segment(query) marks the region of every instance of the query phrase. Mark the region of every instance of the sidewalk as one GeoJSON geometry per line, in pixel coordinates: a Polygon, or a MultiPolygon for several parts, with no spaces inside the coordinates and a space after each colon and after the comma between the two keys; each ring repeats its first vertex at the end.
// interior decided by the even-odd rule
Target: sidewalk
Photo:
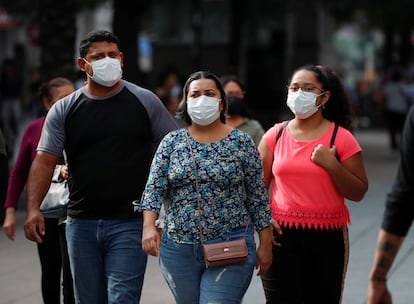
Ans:
{"type": "MultiPolygon", "coordinates": [[[[395,175],[398,156],[389,153],[387,137],[383,131],[366,130],[355,133],[362,147],[369,180],[369,189],[364,199],[360,203],[347,202],[351,213],[352,223],[350,227],[350,257],[343,299],[343,304],[363,304],[365,300],[368,282],[368,274],[371,267],[378,231],[381,221],[386,194],[390,189],[395,175]]],[[[18,212],[18,227],[16,239],[13,243],[5,237],[4,233],[0,233],[0,304],[41,304],[40,281],[40,267],[35,244],[25,239],[23,231],[24,210],[18,212]]],[[[414,255],[413,232],[410,232],[397,258],[389,279],[389,286],[393,295],[394,304],[407,304],[414,303],[413,277],[414,265],[414,255]]],[[[159,270],[158,261],[150,256],[144,285],[141,303],[146,304],[165,304],[174,303],[170,292],[159,270]]],[[[248,304],[264,303],[264,297],[260,280],[255,274],[243,303],[248,304]]]]}

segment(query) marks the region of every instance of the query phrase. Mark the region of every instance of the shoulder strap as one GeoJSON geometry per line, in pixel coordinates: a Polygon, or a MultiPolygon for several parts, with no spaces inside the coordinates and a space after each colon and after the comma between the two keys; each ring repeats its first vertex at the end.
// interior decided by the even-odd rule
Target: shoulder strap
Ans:
{"type": "MultiPolygon", "coordinates": [[[[332,148],[334,144],[338,129],[338,125],[335,123],[330,142],[330,148],[332,148]]],[[[340,160],[340,158],[337,152],[336,155],[335,155],[338,160],[339,162],[340,160]]]]}
{"type": "Polygon", "coordinates": [[[338,128],[338,125],[335,123],[334,129],[331,137],[330,143],[330,147],[331,149],[334,144],[338,128]]]}
{"type": "Polygon", "coordinates": [[[289,122],[289,120],[288,120],[284,122],[282,126],[279,130],[278,134],[277,134],[275,143],[277,143],[278,140],[281,136],[284,130],[288,124],[289,122]]]}
{"type": "MultiPolygon", "coordinates": [[[[338,129],[338,126],[335,122],[334,128],[330,141],[330,149],[334,145],[338,129]]],[[[289,122],[289,120],[288,120],[284,122],[282,126],[279,130],[278,135],[277,133],[275,144],[276,144],[278,140],[281,136],[284,130],[288,124],[289,122]]],[[[336,152],[336,158],[337,158],[339,162],[340,160],[339,156],[336,152]]]]}

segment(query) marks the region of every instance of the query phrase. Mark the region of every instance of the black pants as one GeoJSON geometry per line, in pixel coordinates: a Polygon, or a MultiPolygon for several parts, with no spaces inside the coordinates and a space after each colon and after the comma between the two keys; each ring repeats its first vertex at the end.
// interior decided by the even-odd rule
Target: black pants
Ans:
{"type": "Polygon", "coordinates": [[[407,113],[402,113],[386,110],[387,127],[389,138],[390,147],[393,151],[394,150],[398,149],[400,144],[401,135],[403,128],[406,116],[407,113]]]}
{"type": "Polygon", "coordinates": [[[68,252],[67,247],[66,237],[65,230],[66,224],[59,224],[59,238],[61,251],[62,263],[62,269],[63,273],[62,275],[63,279],[62,281],[63,297],[63,304],[73,304],[75,303],[73,287],[73,282],[71,272],[68,252]]]}
{"type": "Polygon", "coordinates": [[[58,219],[45,219],[45,225],[46,233],[42,238],[43,242],[38,245],[38,252],[41,265],[41,285],[43,301],[46,304],[52,304],[60,303],[60,292],[61,270],[61,255],[59,238],[58,227],[58,219]]]}
{"type": "Polygon", "coordinates": [[[310,303],[327,304],[341,303],[342,292],[348,259],[349,250],[348,233],[346,228],[338,230],[322,230],[295,228],[283,228],[283,234],[279,240],[282,245],[281,247],[273,247],[273,261],[271,266],[267,272],[262,276],[262,281],[266,298],[266,303],[289,304],[306,304],[310,303]]]}
{"type": "Polygon", "coordinates": [[[64,238],[64,225],[58,225],[58,219],[53,219],[45,218],[45,224],[46,232],[42,243],[38,244],[38,251],[41,267],[41,286],[43,301],[46,304],[57,304],[61,303],[60,299],[61,295],[61,278],[62,264],[63,266],[63,284],[64,304],[70,304],[74,303],[72,280],[70,272],[69,262],[66,245],[66,238],[62,239],[62,235],[64,238]]]}

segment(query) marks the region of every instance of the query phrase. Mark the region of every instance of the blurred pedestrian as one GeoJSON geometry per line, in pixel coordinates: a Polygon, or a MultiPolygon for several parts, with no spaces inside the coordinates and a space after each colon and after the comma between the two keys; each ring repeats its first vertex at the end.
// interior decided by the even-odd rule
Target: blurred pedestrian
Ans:
{"type": "Polygon", "coordinates": [[[250,283],[255,266],[259,269],[258,274],[262,274],[271,264],[271,240],[270,225],[271,215],[265,188],[261,163],[257,149],[250,137],[243,132],[224,123],[227,105],[225,92],[218,78],[210,72],[200,71],[190,75],[184,87],[184,96],[179,109],[179,113],[189,126],[169,133],[161,142],[153,161],[141,204],[144,214],[143,248],[149,255],[160,256],[161,270],[178,304],[195,303],[240,303],[250,283]],[[220,241],[240,239],[244,237],[248,247],[248,262],[206,268],[201,243],[216,243],[220,241]],[[166,224],[161,238],[154,223],[162,205],[166,206],[166,224]],[[260,243],[256,252],[254,230],[258,230],[260,243]]]}
{"type": "Polygon", "coordinates": [[[223,75],[220,79],[227,96],[228,102],[228,107],[226,117],[226,123],[243,131],[250,135],[256,144],[258,145],[264,133],[264,129],[258,121],[252,118],[252,116],[248,108],[246,97],[246,92],[244,84],[242,83],[240,79],[233,75],[223,75]]]}
{"type": "Polygon", "coordinates": [[[18,134],[19,125],[23,117],[23,105],[22,101],[23,95],[23,81],[22,77],[18,71],[15,60],[8,58],[3,61],[0,77],[0,112],[1,116],[0,125],[2,128],[9,151],[9,160],[13,159],[14,147],[15,141],[18,134]]]}
{"type": "Polygon", "coordinates": [[[157,82],[155,89],[155,93],[160,99],[164,105],[173,117],[178,125],[181,127],[185,127],[185,122],[177,117],[177,112],[179,103],[182,97],[182,88],[179,82],[179,76],[178,72],[176,68],[172,66],[166,66],[159,76],[157,82]]]}
{"type": "Polygon", "coordinates": [[[379,231],[376,251],[373,260],[373,264],[370,273],[368,291],[368,304],[379,304],[383,303],[388,304],[392,303],[392,297],[387,285],[387,278],[389,271],[410,228],[413,222],[414,216],[414,206],[413,202],[414,192],[414,107],[411,107],[406,119],[402,135],[400,154],[400,161],[397,175],[391,190],[386,199],[385,208],[381,227],[379,231]]]}
{"type": "Polygon", "coordinates": [[[30,67],[28,73],[28,88],[27,93],[28,107],[28,111],[31,117],[36,118],[40,117],[44,115],[44,111],[43,106],[39,101],[39,95],[38,97],[39,89],[42,84],[38,67],[30,67]]]}
{"type": "Polygon", "coordinates": [[[172,98],[176,98],[177,104],[180,100],[182,93],[182,88],[179,81],[180,78],[177,69],[173,66],[167,65],[160,74],[157,79],[156,86],[154,91],[157,96],[161,99],[167,96],[171,96],[172,98]]]}
{"type": "MultiPolygon", "coordinates": [[[[72,82],[65,78],[58,77],[51,80],[40,87],[39,92],[39,97],[44,110],[43,116],[30,122],[24,131],[17,159],[10,174],[8,186],[7,197],[5,204],[6,214],[3,229],[9,239],[14,240],[16,231],[16,217],[15,213],[22,193],[25,185],[28,178],[30,167],[36,154],[36,150],[45,119],[45,115],[55,102],[67,95],[71,94],[75,90],[72,82]]],[[[42,242],[37,244],[38,251],[41,267],[41,281],[42,295],[44,303],[60,303],[61,287],[61,277],[63,268],[63,286],[64,304],[74,303],[74,298],[66,245],[65,230],[64,224],[60,225],[59,219],[53,218],[47,218],[44,222],[48,233],[42,236],[42,242]]],[[[65,170],[64,166],[58,165],[55,169],[56,175],[55,179],[62,178],[62,175],[65,170]]]]}
{"type": "Polygon", "coordinates": [[[347,227],[350,222],[349,212],[345,204],[345,199],[359,202],[367,191],[368,183],[360,146],[349,130],[351,122],[349,105],[346,94],[339,78],[329,69],[323,66],[307,65],[295,70],[288,86],[287,105],[295,115],[294,119],[276,124],[266,132],[259,146],[259,151],[263,162],[266,185],[272,188],[271,203],[275,239],[273,249],[273,262],[268,271],[262,275],[262,279],[267,303],[340,303],[347,268],[349,244],[347,227]]]}
{"type": "Polygon", "coordinates": [[[405,83],[403,77],[402,71],[397,68],[392,69],[390,79],[386,81],[383,87],[384,107],[386,119],[386,123],[389,136],[389,141],[391,150],[397,150],[400,144],[401,134],[406,116],[411,102],[408,96],[405,92],[405,83]]]}
{"type": "Polygon", "coordinates": [[[141,245],[142,231],[142,213],[134,213],[133,202],[140,199],[147,177],[154,150],[164,135],[177,127],[174,121],[160,101],[152,92],[122,79],[123,54],[119,48],[119,40],[113,33],[103,30],[89,32],[80,42],[80,56],[77,60],[78,67],[87,75],[86,84],[71,95],[63,99],[52,107],[46,118],[34,161],[30,170],[27,188],[27,214],[24,227],[26,236],[29,240],[41,243],[45,232],[44,219],[39,210],[39,206],[48,188],[53,170],[59,156],[65,148],[68,162],[70,199],[66,227],[66,234],[76,300],[77,303],[138,303],[140,299],[147,259],[141,245]]]}

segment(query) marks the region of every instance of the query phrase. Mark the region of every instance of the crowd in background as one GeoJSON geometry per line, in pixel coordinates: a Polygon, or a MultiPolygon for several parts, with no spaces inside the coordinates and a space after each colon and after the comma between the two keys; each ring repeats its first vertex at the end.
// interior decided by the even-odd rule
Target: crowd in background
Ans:
{"type": "MultiPolygon", "coordinates": [[[[353,129],[386,128],[390,134],[390,147],[393,151],[398,148],[398,141],[397,137],[402,127],[401,123],[408,108],[414,101],[414,74],[410,68],[399,66],[391,66],[383,70],[374,81],[361,78],[352,83],[344,83],[351,105],[352,113],[353,129]]],[[[2,129],[9,156],[9,166],[14,163],[21,133],[27,122],[42,115],[41,106],[38,96],[38,90],[41,84],[39,70],[33,67],[25,71],[14,58],[7,58],[1,63],[0,86],[0,128],[2,129]]],[[[167,65],[154,78],[153,84],[150,88],[161,100],[174,117],[175,112],[182,97],[182,80],[184,76],[184,71],[180,71],[176,65],[167,65]]],[[[84,75],[77,73],[74,79],[75,88],[79,88],[85,82],[84,75]]],[[[255,108],[254,103],[254,96],[249,96],[250,111],[255,108]]]]}

